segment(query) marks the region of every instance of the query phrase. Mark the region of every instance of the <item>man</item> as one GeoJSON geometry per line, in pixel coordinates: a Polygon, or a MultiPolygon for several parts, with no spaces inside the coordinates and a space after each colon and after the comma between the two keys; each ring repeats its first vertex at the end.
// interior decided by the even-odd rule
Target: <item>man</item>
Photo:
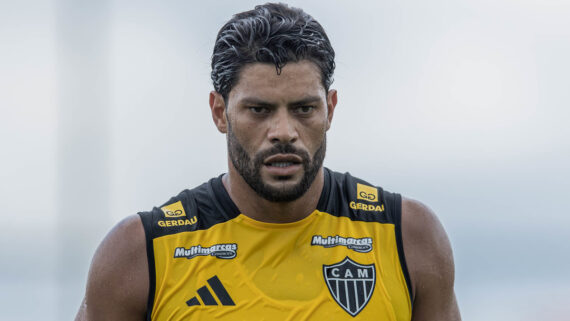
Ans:
{"type": "Polygon", "coordinates": [[[213,120],[219,131],[227,135],[228,172],[193,189],[184,191],[158,208],[125,219],[112,230],[99,247],[92,262],[85,298],[76,320],[324,320],[460,320],[453,288],[454,270],[450,244],[442,227],[433,213],[419,202],[390,193],[359,179],[323,168],[326,145],[326,133],[330,127],[337,102],[337,91],[330,88],[334,67],[334,52],[321,25],[304,11],[279,4],[267,4],[234,16],[219,32],[212,57],[212,77],[215,89],[209,99],[213,120]]]}

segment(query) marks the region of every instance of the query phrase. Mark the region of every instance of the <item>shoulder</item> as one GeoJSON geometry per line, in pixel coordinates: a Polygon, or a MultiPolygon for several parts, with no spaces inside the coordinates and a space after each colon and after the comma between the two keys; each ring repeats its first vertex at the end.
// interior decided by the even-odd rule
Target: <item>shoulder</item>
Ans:
{"type": "MultiPolygon", "coordinates": [[[[146,239],[141,219],[139,215],[132,215],[125,218],[115,225],[106,236],[97,250],[94,257],[102,261],[107,261],[111,259],[118,263],[127,263],[136,260],[146,259],[146,239]]],[[[104,267],[107,269],[131,269],[135,267],[115,265],[115,267],[104,267]]]]}
{"type": "MultiPolygon", "coordinates": [[[[124,219],[114,226],[101,243],[94,256],[89,274],[89,278],[103,278],[107,280],[113,281],[112,291],[122,294],[120,287],[121,283],[133,282],[132,278],[123,278],[124,275],[139,276],[133,272],[143,272],[146,277],[149,271],[146,268],[147,261],[146,254],[146,239],[141,220],[138,215],[133,215],[124,219]]],[[[102,285],[94,284],[89,284],[96,289],[102,285]]]]}
{"type": "Polygon", "coordinates": [[[454,264],[451,244],[441,223],[434,212],[421,202],[407,198],[402,198],[402,233],[405,256],[412,285],[415,318],[413,320],[419,319],[424,320],[419,315],[439,316],[435,319],[446,320],[458,320],[459,316],[453,288],[454,284],[454,264]]]}
{"type": "Polygon", "coordinates": [[[445,245],[449,244],[444,228],[436,215],[428,206],[419,201],[405,197],[402,197],[402,225],[404,234],[409,240],[414,242],[414,245],[432,246],[435,245],[435,249],[444,250],[442,251],[450,250],[445,245]],[[424,241],[431,241],[427,243],[424,241]]]}
{"type": "Polygon", "coordinates": [[[96,251],[90,267],[85,297],[78,316],[78,320],[143,320],[146,309],[149,288],[148,265],[145,234],[141,220],[138,215],[132,215],[119,222],[106,236],[96,251]]]}
{"type": "Polygon", "coordinates": [[[408,198],[402,198],[402,230],[404,249],[414,293],[421,291],[421,287],[433,276],[440,277],[444,280],[448,280],[452,282],[454,267],[451,247],[446,233],[441,223],[434,212],[424,204],[416,200],[408,198]]]}

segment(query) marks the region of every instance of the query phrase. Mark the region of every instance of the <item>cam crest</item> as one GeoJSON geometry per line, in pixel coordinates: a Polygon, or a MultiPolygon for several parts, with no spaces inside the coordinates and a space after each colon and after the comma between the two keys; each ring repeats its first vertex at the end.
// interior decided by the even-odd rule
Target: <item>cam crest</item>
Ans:
{"type": "Polygon", "coordinates": [[[342,262],[330,265],[323,265],[323,272],[325,281],[330,292],[335,301],[348,313],[353,317],[362,311],[369,301],[373,293],[376,279],[375,268],[374,264],[365,265],[355,262],[347,256],[342,262]]]}

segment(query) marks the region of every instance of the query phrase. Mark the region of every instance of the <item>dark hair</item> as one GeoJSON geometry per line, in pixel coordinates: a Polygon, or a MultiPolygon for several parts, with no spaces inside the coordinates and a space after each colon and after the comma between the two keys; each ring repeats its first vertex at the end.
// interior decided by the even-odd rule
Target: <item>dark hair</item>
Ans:
{"type": "Polygon", "coordinates": [[[290,7],[285,4],[268,3],[263,5],[258,5],[252,10],[236,14],[221,28],[217,36],[212,57],[212,69],[211,76],[215,90],[227,100],[230,91],[237,82],[240,70],[247,64],[258,62],[275,64],[277,74],[280,74],[282,68],[289,62],[297,62],[306,58],[316,64],[320,70],[322,84],[327,92],[333,80],[332,78],[335,67],[334,59],[335,53],[322,26],[308,14],[301,9],[290,7]]]}

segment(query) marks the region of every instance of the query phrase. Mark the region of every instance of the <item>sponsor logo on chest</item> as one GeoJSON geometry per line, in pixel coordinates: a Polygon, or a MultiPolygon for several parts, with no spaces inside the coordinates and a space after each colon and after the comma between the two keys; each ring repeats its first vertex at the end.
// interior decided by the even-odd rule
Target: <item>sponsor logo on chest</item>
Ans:
{"type": "Polygon", "coordinates": [[[233,243],[229,243],[227,244],[216,244],[209,247],[203,247],[200,245],[193,246],[189,248],[181,247],[177,247],[174,252],[174,258],[184,258],[191,259],[198,256],[212,256],[216,257],[220,259],[234,259],[237,255],[237,244],[233,243]]]}
{"type": "Polygon", "coordinates": [[[364,253],[370,252],[372,249],[372,244],[373,240],[369,237],[360,238],[344,237],[338,235],[334,236],[328,236],[326,237],[318,235],[314,235],[312,238],[311,245],[314,246],[322,246],[328,248],[339,246],[344,246],[348,248],[357,252],[364,253]]]}

